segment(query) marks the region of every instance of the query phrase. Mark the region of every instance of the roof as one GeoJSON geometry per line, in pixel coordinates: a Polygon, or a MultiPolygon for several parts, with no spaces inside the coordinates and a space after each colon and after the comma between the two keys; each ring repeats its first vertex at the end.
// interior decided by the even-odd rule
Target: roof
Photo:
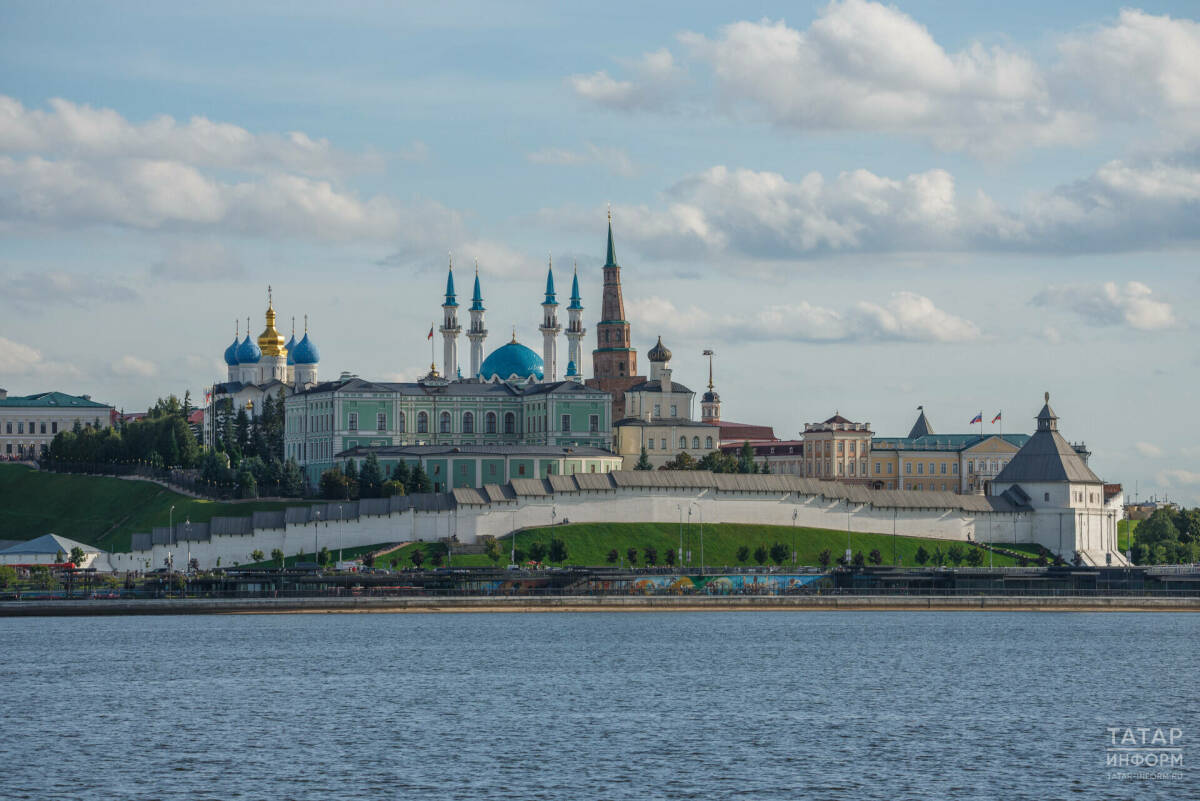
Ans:
{"type": "Polygon", "coordinates": [[[920,414],[910,431],[908,437],[911,439],[932,435],[934,431],[922,407],[918,407],[920,410],[920,414]]]}
{"type": "Polygon", "coordinates": [[[626,417],[614,422],[614,428],[622,426],[641,427],[658,426],[691,427],[700,427],[720,430],[717,424],[684,419],[666,418],[653,419],[649,421],[636,417],[626,417]]]}
{"type": "Polygon", "coordinates": [[[190,413],[187,419],[188,424],[199,424],[203,423],[205,411],[205,407],[199,407],[190,413]]]}
{"type": "Polygon", "coordinates": [[[14,545],[0,552],[0,555],[30,555],[55,554],[60,551],[67,555],[76,547],[80,548],[86,553],[103,553],[99,549],[71,539],[54,534],[46,534],[34,539],[14,545]]]}
{"type": "Polygon", "coordinates": [[[720,428],[722,441],[735,439],[744,440],[773,440],[777,439],[771,426],[741,423],[729,421],[718,421],[717,424],[720,428]]]}
{"type": "Polygon", "coordinates": [[[497,376],[502,380],[510,379],[514,375],[523,379],[533,376],[540,380],[543,376],[544,366],[542,357],[530,348],[513,340],[492,351],[484,360],[479,369],[479,375],[485,379],[490,379],[497,376]]]}
{"type": "Polygon", "coordinates": [[[661,379],[639,383],[625,391],[630,392],[654,392],[693,393],[690,389],[680,383],[672,381],[669,388],[664,390],[661,379]]]}
{"type": "Polygon", "coordinates": [[[838,414],[836,414],[822,422],[825,424],[831,424],[835,423],[848,424],[853,422],[838,414]]]}
{"type": "Polygon", "coordinates": [[[459,381],[431,384],[416,382],[377,382],[356,378],[349,378],[320,383],[302,391],[294,393],[289,397],[299,398],[305,395],[332,392],[377,393],[393,393],[405,396],[490,396],[519,397],[525,395],[552,393],[572,393],[604,394],[602,390],[581,385],[574,381],[542,382],[521,386],[514,386],[504,382],[459,381]]]}
{"type": "Polygon", "coordinates": [[[608,224],[607,254],[605,266],[617,266],[611,220],[611,215],[608,224]]]}
{"type": "Polygon", "coordinates": [[[35,407],[58,408],[114,408],[109,405],[91,400],[89,396],[74,396],[56,391],[48,391],[25,396],[10,396],[0,399],[0,406],[7,407],[35,407]]]}
{"type": "Polygon", "coordinates": [[[543,446],[512,444],[498,444],[496,445],[458,445],[364,446],[349,449],[336,454],[339,458],[361,456],[373,453],[381,457],[412,456],[416,457],[451,456],[532,456],[566,458],[601,457],[622,458],[603,448],[580,446],[543,446]]]}
{"type": "Polygon", "coordinates": [[[1018,448],[1022,447],[1031,437],[1026,434],[985,435],[973,434],[950,434],[930,435],[921,437],[876,437],[872,439],[872,449],[960,452],[992,438],[998,438],[1018,448]]]}
{"type": "Polygon", "coordinates": [[[669,362],[673,353],[663,345],[661,336],[659,336],[656,343],[647,354],[647,358],[652,362],[669,362]]]}
{"type": "Polygon", "coordinates": [[[1009,483],[1026,482],[1030,483],[1049,482],[1104,483],[1087,466],[1079,454],[1057,430],[1057,417],[1049,405],[1049,393],[1046,393],[1046,402],[1036,419],[1038,429],[994,479],[994,483],[1009,483]]]}

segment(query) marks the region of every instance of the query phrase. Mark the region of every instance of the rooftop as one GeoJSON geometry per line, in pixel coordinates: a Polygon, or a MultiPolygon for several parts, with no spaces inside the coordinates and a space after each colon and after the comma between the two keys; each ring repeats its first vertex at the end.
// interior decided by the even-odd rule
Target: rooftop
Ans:
{"type": "Polygon", "coordinates": [[[33,407],[56,408],[82,408],[111,409],[110,405],[93,401],[89,395],[75,396],[56,391],[48,391],[25,396],[8,396],[0,399],[0,407],[33,407]]]}

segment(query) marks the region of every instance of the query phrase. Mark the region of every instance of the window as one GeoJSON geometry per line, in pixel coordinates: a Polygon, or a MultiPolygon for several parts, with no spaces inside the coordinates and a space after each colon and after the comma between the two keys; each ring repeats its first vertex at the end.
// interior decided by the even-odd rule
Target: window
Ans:
{"type": "Polygon", "coordinates": [[[827,456],[831,455],[831,442],[826,440],[825,445],[825,455],[827,456]]]}
{"type": "Polygon", "coordinates": [[[399,412],[397,416],[397,431],[403,434],[406,430],[406,416],[404,412],[399,412]]]}
{"type": "Polygon", "coordinates": [[[348,429],[352,431],[358,430],[358,412],[352,412],[348,414],[348,429]]]}
{"type": "Polygon", "coordinates": [[[890,462],[887,466],[887,474],[891,475],[893,471],[893,466],[890,462]]]}
{"type": "Polygon", "coordinates": [[[677,410],[677,406],[673,404],[670,407],[670,413],[672,418],[678,417],[677,410]]]}
{"type": "Polygon", "coordinates": [[[682,435],[679,439],[679,449],[686,449],[687,445],[686,437],[682,435]]]}
{"type": "Polygon", "coordinates": [[[924,463],[917,463],[917,474],[919,475],[923,475],[924,473],[924,463]]]}
{"type": "Polygon", "coordinates": [[[504,434],[515,434],[515,415],[511,412],[505,413],[504,422],[504,434]]]}
{"type": "Polygon", "coordinates": [[[875,470],[874,471],[877,475],[881,473],[882,464],[878,462],[877,461],[874,466],[875,470]]]}
{"type": "Polygon", "coordinates": [[[940,473],[944,475],[945,475],[947,471],[946,467],[948,466],[944,462],[940,464],[940,473]]]}
{"type": "Polygon", "coordinates": [[[653,411],[654,417],[661,417],[661,404],[654,404],[653,411]]]}
{"type": "Polygon", "coordinates": [[[387,428],[386,413],[380,412],[377,415],[377,422],[376,429],[379,431],[385,431],[387,428]]]}
{"type": "Polygon", "coordinates": [[[933,476],[936,472],[936,464],[931,462],[930,464],[929,462],[929,474],[933,476]]]}
{"type": "Polygon", "coordinates": [[[17,433],[20,434],[24,434],[24,423],[19,421],[17,425],[18,425],[18,429],[17,433]]]}
{"type": "Polygon", "coordinates": [[[571,418],[569,414],[562,414],[560,417],[560,430],[563,432],[571,432],[571,418]]]}
{"type": "Polygon", "coordinates": [[[855,464],[853,461],[849,463],[849,475],[855,475],[855,464]]]}
{"type": "Polygon", "coordinates": [[[849,443],[849,453],[853,455],[856,454],[856,445],[857,443],[853,441],[849,443]]]}
{"type": "Polygon", "coordinates": [[[967,465],[968,469],[968,473],[973,473],[974,471],[974,464],[973,460],[969,460],[967,465]]]}
{"type": "Polygon", "coordinates": [[[417,425],[417,433],[425,434],[429,432],[429,422],[428,415],[425,411],[418,412],[417,425]]]}
{"type": "Polygon", "coordinates": [[[1050,499],[1050,493],[1045,491],[1044,496],[1044,501],[1049,503],[1050,499]]]}
{"type": "Polygon", "coordinates": [[[912,472],[912,463],[905,463],[905,473],[907,474],[911,474],[912,472]]]}
{"type": "Polygon", "coordinates": [[[470,434],[474,433],[474,418],[473,413],[468,411],[469,412],[464,412],[462,419],[462,433],[466,434],[470,434]]]}
{"type": "Polygon", "coordinates": [[[837,471],[838,475],[844,475],[844,464],[840,460],[837,464],[837,471]]]}
{"type": "Polygon", "coordinates": [[[700,443],[699,437],[693,437],[692,444],[693,449],[699,449],[700,443]]]}
{"type": "Polygon", "coordinates": [[[523,476],[526,474],[526,467],[523,463],[518,466],[518,475],[523,476]]]}
{"type": "Polygon", "coordinates": [[[837,441],[837,452],[839,455],[844,453],[844,449],[845,443],[842,441],[837,441]]]}
{"type": "Polygon", "coordinates": [[[460,463],[460,472],[459,470],[461,476],[467,476],[467,464],[463,463],[460,463]]]}
{"type": "Polygon", "coordinates": [[[491,434],[495,434],[497,431],[497,423],[496,414],[493,412],[488,412],[485,417],[485,421],[486,433],[491,434]]]}
{"type": "Polygon", "coordinates": [[[667,448],[667,442],[666,438],[661,438],[660,441],[660,446],[662,450],[666,450],[667,448]]]}
{"type": "Polygon", "coordinates": [[[6,454],[11,454],[12,452],[12,444],[10,443],[6,445],[6,454]]]}
{"type": "Polygon", "coordinates": [[[447,411],[443,411],[440,416],[440,433],[445,434],[451,433],[451,414],[447,411]]]}
{"type": "Polygon", "coordinates": [[[711,436],[707,436],[705,441],[705,445],[706,449],[711,450],[713,449],[713,440],[711,436]]]}
{"type": "Polygon", "coordinates": [[[40,433],[42,434],[46,434],[47,432],[46,424],[47,423],[44,422],[40,423],[40,433]]]}
{"type": "Polygon", "coordinates": [[[953,475],[958,475],[959,471],[959,467],[957,462],[956,462],[952,464],[952,468],[951,471],[953,475]]]}
{"type": "Polygon", "coordinates": [[[648,449],[651,450],[655,449],[655,439],[651,437],[648,441],[648,449]]]}
{"type": "Polygon", "coordinates": [[[589,415],[589,429],[590,433],[597,433],[599,428],[599,415],[589,415]]]}
{"type": "Polygon", "coordinates": [[[7,434],[11,434],[13,433],[12,428],[12,422],[10,421],[6,423],[6,432],[7,434]]]}
{"type": "Polygon", "coordinates": [[[919,482],[915,484],[914,489],[918,491],[919,491],[923,489],[922,483],[919,482]]]}

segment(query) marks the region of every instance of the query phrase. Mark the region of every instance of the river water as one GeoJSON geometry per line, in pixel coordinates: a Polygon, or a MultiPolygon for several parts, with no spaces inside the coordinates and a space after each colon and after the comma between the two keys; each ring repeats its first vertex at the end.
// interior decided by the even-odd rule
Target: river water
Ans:
{"type": "Polygon", "coordinates": [[[953,798],[957,799],[1200,798],[1200,748],[1200,615],[1187,613],[777,612],[301,615],[0,619],[0,799],[634,799],[953,798]],[[1127,779],[1105,765],[1111,727],[1178,727],[1185,765],[1127,779]]]}

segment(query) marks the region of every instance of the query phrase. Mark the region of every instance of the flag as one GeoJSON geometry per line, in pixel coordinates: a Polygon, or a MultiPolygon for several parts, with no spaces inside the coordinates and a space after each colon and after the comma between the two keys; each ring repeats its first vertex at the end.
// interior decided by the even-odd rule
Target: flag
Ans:
{"type": "Polygon", "coordinates": [[[211,391],[206,390],[205,395],[205,405],[208,405],[211,399],[211,391]]]}
{"type": "Polygon", "coordinates": [[[434,334],[434,328],[432,325],[427,336],[427,340],[431,340],[433,338],[434,334]]]}
{"type": "Polygon", "coordinates": [[[991,421],[992,424],[994,424],[1002,419],[1002,413],[1000,412],[999,411],[991,421]]]}
{"type": "Polygon", "coordinates": [[[975,416],[975,417],[971,419],[969,424],[982,423],[982,411],[975,416]]]}

